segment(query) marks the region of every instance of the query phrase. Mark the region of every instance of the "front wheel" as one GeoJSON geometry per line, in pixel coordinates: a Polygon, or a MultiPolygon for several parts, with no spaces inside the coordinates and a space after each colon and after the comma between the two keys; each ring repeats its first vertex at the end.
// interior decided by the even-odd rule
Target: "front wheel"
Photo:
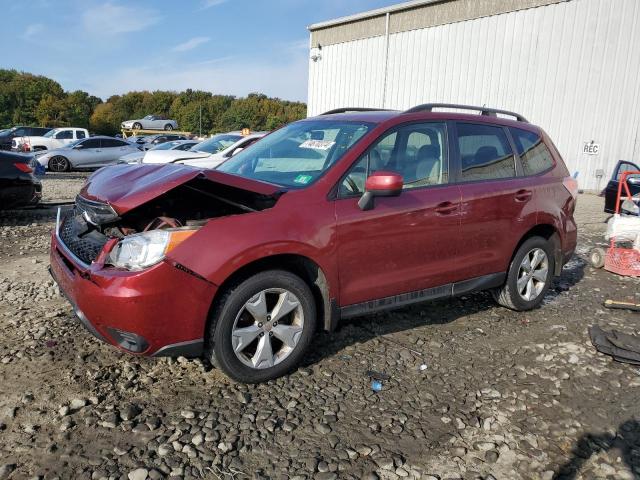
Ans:
{"type": "Polygon", "coordinates": [[[287,271],[272,270],[259,273],[225,292],[214,309],[209,335],[209,355],[212,362],[236,381],[247,383],[259,383],[282,376],[292,370],[301,360],[312,338],[316,325],[316,308],[313,295],[309,287],[301,278],[287,271]]]}
{"type": "Polygon", "coordinates": [[[164,130],[167,131],[171,131],[173,130],[173,126],[171,124],[167,124],[164,126],[164,130]]]}
{"type": "Polygon", "coordinates": [[[510,265],[506,282],[502,287],[492,292],[495,300],[502,306],[518,311],[532,310],[540,305],[553,280],[553,276],[555,269],[555,261],[550,242],[542,237],[533,237],[526,240],[517,251],[510,265]]]}
{"type": "Polygon", "coordinates": [[[138,130],[142,129],[142,125],[139,123],[137,122],[133,124],[133,128],[134,130],[138,130]]]}
{"type": "Polygon", "coordinates": [[[70,164],[67,158],[60,156],[54,156],[49,160],[48,165],[49,170],[53,172],[65,172],[70,170],[70,164]]]}

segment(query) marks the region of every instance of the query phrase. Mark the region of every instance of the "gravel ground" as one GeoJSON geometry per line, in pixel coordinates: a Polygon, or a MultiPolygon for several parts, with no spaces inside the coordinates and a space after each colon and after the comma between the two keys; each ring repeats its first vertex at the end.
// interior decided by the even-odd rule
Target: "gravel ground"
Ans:
{"type": "MultiPolygon", "coordinates": [[[[583,261],[589,248],[603,239],[602,198],[581,194],[577,216],[580,227],[579,251],[546,297],[543,309],[519,314],[496,306],[486,292],[347,321],[333,334],[318,334],[305,365],[290,376],[258,386],[236,385],[201,360],[133,358],[93,339],[79,324],[47,274],[48,235],[56,215],[52,208],[0,213],[0,388],[0,478],[123,479],[172,478],[383,479],[627,479],[640,478],[640,370],[599,355],[588,341],[587,328],[592,324],[640,334],[640,314],[602,309],[605,298],[640,301],[640,282],[591,268],[583,261]],[[372,369],[391,375],[379,393],[373,393],[365,371],[372,369]]],[[[46,177],[44,188],[45,201],[72,200],[86,175],[75,174],[46,177]]]]}

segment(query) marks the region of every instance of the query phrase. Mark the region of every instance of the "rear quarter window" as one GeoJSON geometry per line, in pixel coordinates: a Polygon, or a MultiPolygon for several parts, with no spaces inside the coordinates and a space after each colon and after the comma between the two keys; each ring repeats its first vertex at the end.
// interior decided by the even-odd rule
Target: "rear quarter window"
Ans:
{"type": "Polygon", "coordinates": [[[554,166],[554,161],[551,153],[541,138],[537,133],[515,128],[510,128],[512,136],[522,163],[523,171],[525,175],[534,175],[542,173],[550,169],[554,166]]]}

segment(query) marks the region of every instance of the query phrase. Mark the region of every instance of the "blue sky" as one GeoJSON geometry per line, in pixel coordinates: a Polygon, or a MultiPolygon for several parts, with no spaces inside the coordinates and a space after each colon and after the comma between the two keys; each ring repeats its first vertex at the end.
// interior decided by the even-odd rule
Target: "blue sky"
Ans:
{"type": "Polygon", "coordinates": [[[77,0],[0,0],[3,21],[0,38],[3,49],[0,66],[48,76],[58,81],[67,90],[81,89],[103,98],[132,90],[183,89],[190,88],[240,96],[256,91],[290,100],[306,100],[307,92],[309,24],[397,3],[393,0],[176,0],[169,1],[77,0]]]}

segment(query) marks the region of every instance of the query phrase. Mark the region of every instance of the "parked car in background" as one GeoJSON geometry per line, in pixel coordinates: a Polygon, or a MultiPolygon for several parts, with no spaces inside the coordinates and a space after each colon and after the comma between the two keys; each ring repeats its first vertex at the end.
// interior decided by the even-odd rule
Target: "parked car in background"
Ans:
{"type": "Polygon", "coordinates": [[[42,186],[40,181],[35,177],[35,158],[31,155],[20,154],[4,151],[0,151],[0,210],[35,205],[40,202],[42,195],[42,186]]]}
{"type": "Polygon", "coordinates": [[[435,111],[444,105],[425,104],[406,111],[357,111],[342,109],[289,124],[211,170],[175,165],[116,166],[93,173],[78,196],[75,210],[67,214],[52,233],[50,260],[53,276],[84,324],[94,335],[126,352],[153,356],[205,354],[228,375],[241,382],[263,382],[287,373],[303,359],[317,329],[333,330],[342,319],[419,302],[489,289],[498,303],[519,312],[540,307],[551,284],[576,249],[577,229],[573,216],[578,187],[546,133],[517,114],[483,107],[445,106],[451,109],[481,111],[481,115],[435,111]]]}
{"type": "Polygon", "coordinates": [[[207,158],[214,154],[220,153],[234,144],[243,138],[241,132],[231,132],[227,133],[214,135],[213,136],[197,144],[187,151],[183,152],[167,151],[169,152],[159,152],[152,157],[145,157],[142,163],[173,163],[189,159],[207,158]]]}
{"type": "Polygon", "coordinates": [[[44,127],[37,127],[17,126],[12,128],[7,129],[0,131],[0,150],[11,150],[14,137],[35,136],[41,136],[53,129],[44,127]]]}
{"type": "MultiPolygon", "coordinates": [[[[268,132],[257,132],[243,137],[223,150],[209,155],[210,156],[190,159],[178,159],[173,163],[178,163],[200,168],[205,168],[209,169],[217,167],[236,154],[249,147],[268,134],[268,132]]],[[[150,161],[149,163],[154,163],[150,161]]]]}
{"type": "Polygon", "coordinates": [[[197,141],[189,140],[175,140],[159,144],[146,151],[143,150],[128,154],[120,158],[118,163],[136,164],[141,163],[145,156],[152,155],[156,152],[167,151],[183,151],[188,150],[197,144],[197,141]]]}
{"type": "MultiPolygon", "coordinates": [[[[604,211],[607,213],[615,213],[616,207],[616,201],[619,184],[619,181],[623,172],[630,171],[640,171],[640,167],[634,163],[629,161],[619,161],[614,170],[612,176],[605,189],[602,191],[601,196],[605,196],[605,204],[604,211]]],[[[640,195],[640,175],[631,175],[627,177],[627,184],[632,196],[640,195]]],[[[622,193],[621,204],[626,199],[625,194],[625,190],[622,193]]]]}
{"type": "Polygon", "coordinates": [[[35,152],[45,150],[50,150],[62,147],[81,139],[88,138],[89,134],[88,130],[83,128],[65,128],[55,128],[40,136],[28,136],[14,137],[12,141],[12,150],[17,151],[31,151],[35,152]]]}
{"type": "Polygon", "coordinates": [[[132,129],[163,130],[170,131],[178,128],[178,125],[176,121],[160,115],[148,115],[143,118],[135,120],[128,120],[121,123],[121,127],[124,129],[132,129]]]}
{"type": "Polygon", "coordinates": [[[36,158],[38,162],[52,172],[62,172],[77,169],[89,169],[96,168],[117,163],[122,156],[139,151],[138,147],[123,140],[111,137],[103,136],[95,136],[88,138],[79,140],[74,143],[64,147],[46,152],[36,158]]]}
{"type": "Polygon", "coordinates": [[[145,150],[150,150],[156,146],[167,142],[179,140],[185,140],[189,139],[186,136],[177,134],[161,134],[157,135],[152,135],[144,137],[144,141],[140,146],[145,150]]]}

